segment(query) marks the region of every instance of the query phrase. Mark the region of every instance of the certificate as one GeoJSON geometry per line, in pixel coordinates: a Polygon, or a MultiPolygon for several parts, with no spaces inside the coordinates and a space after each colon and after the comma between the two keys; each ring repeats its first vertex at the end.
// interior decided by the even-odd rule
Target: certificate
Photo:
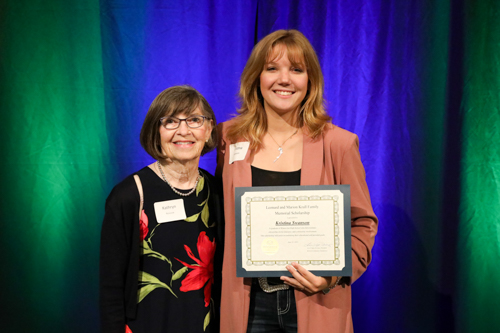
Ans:
{"type": "Polygon", "coordinates": [[[236,272],[238,277],[266,277],[291,276],[285,266],[295,261],[318,276],[352,276],[351,247],[350,185],[320,185],[315,186],[235,187],[235,201],[236,261],[237,267],[236,272]]]}

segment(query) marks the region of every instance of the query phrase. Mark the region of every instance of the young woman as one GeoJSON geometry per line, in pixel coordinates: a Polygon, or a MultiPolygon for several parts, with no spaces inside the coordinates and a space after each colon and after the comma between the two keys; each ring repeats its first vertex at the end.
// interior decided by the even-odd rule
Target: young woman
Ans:
{"type": "Polygon", "coordinates": [[[297,30],[278,30],[263,38],[254,48],[241,77],[240,97],[242,104],[235,118],[219,126],[220,137],[216,175],[222,177],[224,190],[226,227],[221,308],[221,333],[264,332],[352,332],[351,305],[351,285],[366,269],[371,260],[371,252],[377,230],[377,219],[372,209],[363,166],[360,159],[357,136],[330,123],[330,118],[324,110],[323,90],[324,84],[320,66],[314,50],[307,39],[297,30]],[[316,276],[297,263],[286,266],[292,277],[270,278],[237,278],[235,273],[236,259],[234,217],[234,187],[285,185],[320,185],[324,184],[349,184],[351,192],[352,276],[316,276]],[[230,146],[247,141],[250,147],[236,158],[230,155],[230,146]]]}

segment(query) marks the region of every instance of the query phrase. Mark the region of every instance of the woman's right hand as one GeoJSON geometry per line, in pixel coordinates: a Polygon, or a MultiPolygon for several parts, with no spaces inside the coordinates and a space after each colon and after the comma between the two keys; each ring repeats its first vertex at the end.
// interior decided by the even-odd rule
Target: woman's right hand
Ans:
{"type": "Polygon", "coordinates": [[[310,294],[315,294],[329,288],[337,283],[337,282],[340,277],[327,277],[317,276],[306,269],[298,263],[294,263],[286,266],[287,270],[291,273],[293,277],[289,277],[283,276],[280,279],[286,284],[296,289],[304,292],[310,294]]]}

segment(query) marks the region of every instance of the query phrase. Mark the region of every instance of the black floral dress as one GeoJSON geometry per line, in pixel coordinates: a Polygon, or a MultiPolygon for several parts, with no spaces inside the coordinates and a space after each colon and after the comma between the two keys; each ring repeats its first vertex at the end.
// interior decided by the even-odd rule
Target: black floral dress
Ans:
{"type": "Polygon", "coordinates": [[[214,303],[211,297],[211,290],[214,279],[214,258],[216,247],[215,240],[216,228],[208,205],[210,190],[205,176],[200,179],[196,191],[186,197],[182,197],[177,194],[148,167],[137,172],[142,182],[144,194],[144,206],[140,222],[141,251],[139,273],[137,319],[127,322],[126,332],[141,333],[184,332],[215,332],[213,320],[214,303]],[[183,199],[186,219],[159,223],[158,224],[155,209],[155,203],[183,199]]]}

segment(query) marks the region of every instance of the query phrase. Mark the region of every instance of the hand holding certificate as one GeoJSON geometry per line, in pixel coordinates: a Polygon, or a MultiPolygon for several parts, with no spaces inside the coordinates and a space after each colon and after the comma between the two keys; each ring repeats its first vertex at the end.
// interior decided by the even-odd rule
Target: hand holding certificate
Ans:
{"type": "Polygon", "coordinates": [[[285,267],[295,261],[314,274],[324,276],[347,276],[352,275],[350,241],[350,193],[348,185],[321,185],[317,186],[246,187],[235,189],[236,215],[237,277],[292,276],[285,267]]]}

